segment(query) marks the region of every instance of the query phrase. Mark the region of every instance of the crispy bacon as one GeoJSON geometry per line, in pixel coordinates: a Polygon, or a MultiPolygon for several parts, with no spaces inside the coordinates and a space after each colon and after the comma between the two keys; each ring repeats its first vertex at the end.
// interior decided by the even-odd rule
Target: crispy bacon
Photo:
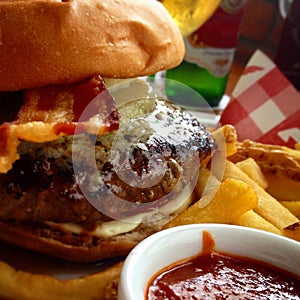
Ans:
{"type": "Polygon", "coordinates": [[[16,119],[12,122],[6,122],[0,125],[0,173],[5,173],[12,168],[12,164],[19,158],[17,148],[21,140],[24,140],[39,143],[54,140],[65,135],[72,135],[87,132],[100,135],[110,131],[118,129],[119,123],[119,118],[114,99],[105,87],[103,80],[99,75],[77,83],[66,85],[53,85],[24,91],[23,96],[23,103],[17,115],[16,119]]]}

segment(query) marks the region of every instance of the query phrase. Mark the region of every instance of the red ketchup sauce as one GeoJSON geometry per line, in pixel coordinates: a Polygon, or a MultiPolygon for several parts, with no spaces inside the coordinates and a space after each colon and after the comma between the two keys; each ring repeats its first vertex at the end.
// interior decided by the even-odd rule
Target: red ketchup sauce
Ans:
{"type": "Polygon", "coordinates": [[[177,299],[247,299],[300,299],[300,278],[284,271],[269,264],[245,257],[234,256],[229,254],[213,251],[214,245],[214,241],[209,232],[203,232],[203,250],[199,255],[177,262],[165,268],[153,276],[149,282],[145,298],[146,300],[177,299]]]}

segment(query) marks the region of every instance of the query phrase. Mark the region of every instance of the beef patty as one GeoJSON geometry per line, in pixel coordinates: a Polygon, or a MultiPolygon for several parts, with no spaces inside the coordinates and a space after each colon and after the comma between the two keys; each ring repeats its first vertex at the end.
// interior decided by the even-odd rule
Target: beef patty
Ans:
{"type": "Polygon", "coordinates": [[[0,175],[0,219],[9,220],[51,221],[58,222],[89,222],[118,218],[122,215],[129,215],[136,211],[150,209],[161,205],[181,191],[186,184],[196,179],[197,173],[195,157],[201,161],[212,153],[215,146],[213,139],[203,126],[196,119],[172,104],[161,100],[145,99],[126,104],[120,109],[121,125],[119,131],[100,136],[85,134],[63,137],[54,141],[40,144],[28,142],[21,142],[19,151],[20,158],[8,173],[0,175]]]}

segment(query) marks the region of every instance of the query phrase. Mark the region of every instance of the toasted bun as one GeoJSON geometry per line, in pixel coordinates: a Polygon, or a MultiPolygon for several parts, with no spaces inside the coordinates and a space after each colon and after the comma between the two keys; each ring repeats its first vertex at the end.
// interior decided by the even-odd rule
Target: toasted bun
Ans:
{"type": "MultiPolygon", "coordinates": [[[[58,299],[62,300],[66,299],[90,300],[94,299],[103,300],[113,300],[117,299],[117,291],[119,276],[123,262],[117,263],[113,259],[111,264],[107,261],[109,266],[105,269],[76,278],[65,280],[58,279],[50,274],[38,274],[35,270],[21,269],[15,269],[14,265],[5,261],[0,261],[0,299],[6,299],[15,300],[19,299],[30,300],[35,300],[42,299],[47,300],[58,299]]],[[[151,220],[149,226],[143,225],[139,226],[132,232],[117,236],[97,241],[98,236],[90,234],[89,238],[85,237],[85,243],[80,243],[80,238],[78,236],[73,245],[54,239],[49,232],[51,228],[41,232],[37,224],[34,225],[34,230],[30,230],[30,228],[17,222],[0,221],[0,239],[9,243],[26,248],[61,258],[67,261],[85,263],[115,256],[124,256],[142,239],[160,229],[163,224],[169,219],[151,220]]],[[[56,231],[57,227],[52,229],[56,231]]],[[[71,232],[64,232],[67,234],[71,232]]]]}
{"type": "Polygon", "coordinates": [[[126,78],[147,75],[165,69],[174,67],[180,63],[184,55],[184,45],[181,34],[175,23],[164,7],[156,0],[81,0],[59,1],[49,0],[17,1],[8,0],[0,2],[0,91],[18,90],[52,84],[74,82],[98,73],[104,77],[117,78],[126,78]]]}
{"type": "Polygon", "coordinates": [[[160,230],[165,223],[172,217],[166,216],[163,218],[159,217],[139,225],[133,230],[129,232],[108,237],[99,236],[96,231],[89,231],[83,228],[75,232],[69,227],[64,227],[59,224],[48,222],[43,224],[33,223],[31,225],[27,223],[0,220],[0,240],[15,245],[69,261],[76,262],[93,262],[108,258],[125,256],[142,240],[148,236],[160,230]]]}
{"type": "Polygon", "coordinates": [[[127,240],[121,241],[115,241],[111,239],[105,239],[93,245],[93,235],[86,242],[86,244],[81,243],[77,245],[73,245],[64,243],[49,236],[42,236],[37,233],[38,225],[35,223],[35,229],[31,230],[21,225],[3,221],[0,221],[0,239],[5,242],[46,254],[53,256],[55,256],[68,261],[79,262],[87,262],[96,261],[110,257],[117,256],[122,256],[128,253],[136,244],[134,241],[127,240]]]}
{"type": "Polygon", "coordinates": [[[246,140],[237,144],[237,152],[230,159],[231,161],[236,162],[243,160],[250,157],[256,161],[260,167],[268,182],[268,186],[266,190],[273,196],[279,200],[283,200],[294,201],[299,200],[300,180],[300,151],[281,146],[258,143],[250,140],[246,140]]]}

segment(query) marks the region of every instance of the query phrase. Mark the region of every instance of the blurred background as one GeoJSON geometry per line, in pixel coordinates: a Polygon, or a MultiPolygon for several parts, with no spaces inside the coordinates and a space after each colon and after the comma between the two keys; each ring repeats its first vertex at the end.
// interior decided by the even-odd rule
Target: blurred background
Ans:
{"type": "Polygon", "coordinates": [[[242,22],[240,35],[236,55],[236,61],[242,64],[246,63],[255,50],[259,48],[271,57],[274,57],[276,52],[277,46],[279,42],[283,26],[284,20],[280,12],[280,0],[248,0],[245,5],[244,14],[242,22]]]}
{"type": "Polygon", "coordinates": [[[186,52],[183,62],[177,67],[166,71],[163,77],[167,79],[165,83],[165,90],[168,98],[187,107],[195,109],[205,110],[207,104],[220,112],[228,104],[228,98],[232,93],[248,61],[256,51],[260,50],[270,58],[296,88],[300,91],[300,0],[191,0],[187,1],[179,0],[159,0],[164,4],[177,23],[184,37],[186,52]]]}
{"type": "MultiPolygon", "coordinates": [[[[290,0],[248,0],[245,5],[240,34],[237,46],[234,60],[227,84],[226,93],[230,94],[238,79],[245,65],[256,49],[260,49],[266,53],[274,61],[280,44],[285,43],[283,46],[288,47],[284,40],[283,33],[283,29],[286,24],[285,23],[286,12],[288,11],[292,1],[290,0]]],[[[299,24],[294,24],[294,26],[298,26],[298,34],[300,31],[300,15],[298,15],[295,21],[299,24]]],[[[296,2],[297,8],[299,8],[300,0],[293,0],[296,2]]],[[[298,48],[298,62],[300,62],[300,48],[298,48]]],[[[286,60],[290,57],[286,52],[286,60]]],[[[294,12],[296,15],[298,13],[294,8],[294,12]]]]}

